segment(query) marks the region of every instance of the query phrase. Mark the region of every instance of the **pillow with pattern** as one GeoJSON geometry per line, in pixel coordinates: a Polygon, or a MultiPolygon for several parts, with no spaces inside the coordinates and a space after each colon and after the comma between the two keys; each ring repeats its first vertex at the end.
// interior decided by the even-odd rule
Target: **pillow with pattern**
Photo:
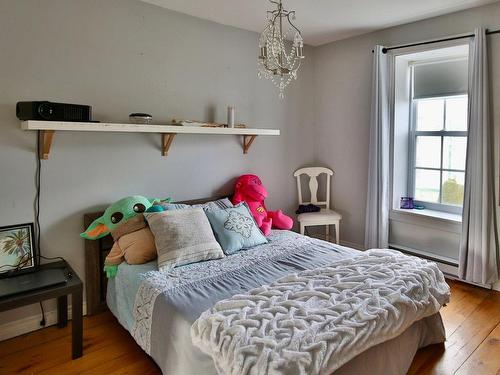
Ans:
{"type": "Polygon", "coordinates": [[[213,209],[205,211],[213,230],[216,238],[223,250],[225,254],[230,255],[244,249],[269,242],[268,241],[257,226],[252,215],[244,202],[232,207],[221,209],[213,209]]]}
{"type": "Polygon", "coordinates": [[[234,206],[228,198],[223,198],[213,201],[211,201],[201,204],[190,205],[181,203],[171,203],[165,202],[160,204],[164,209],[168,211],[173,210],[193,208],[201,207],[204,211],[211,209],[225,209],[234,206]]]}

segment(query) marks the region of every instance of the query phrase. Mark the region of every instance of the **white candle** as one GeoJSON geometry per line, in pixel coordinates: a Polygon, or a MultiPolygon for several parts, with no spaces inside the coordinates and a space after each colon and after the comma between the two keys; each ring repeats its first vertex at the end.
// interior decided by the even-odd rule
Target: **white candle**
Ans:
{"type": "Polygon", "coordinates": [[[228,128],[234,128],[235,120],[235,107],[233,106],[228,106],[227,109],[227,122],[228,128]]]}

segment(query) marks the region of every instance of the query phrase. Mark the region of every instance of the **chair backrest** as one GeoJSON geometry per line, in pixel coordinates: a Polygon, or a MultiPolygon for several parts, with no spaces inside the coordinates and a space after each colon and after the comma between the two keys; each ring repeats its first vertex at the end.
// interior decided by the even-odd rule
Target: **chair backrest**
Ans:
{"type": "Polygon", "coordinates": [[[326,209],[330,209],[330,186],[331,176],[333,175],[333,171],[327,168],[323,167],[309,167],[305,168],[302,168],[295,171],[294,176],[297,180],[297,185],[299,200],[299,204],[307,204],[311,203],[317,205],[325,205],[326,209]],[[318,182],[317,177],[322,174],[326,174],[326,201],[318,201],[318,182]],[[305,174],[309,176],[309,185],[311,200],[310,202],[303,201],[301,181],[301,176],[305,174]]]}

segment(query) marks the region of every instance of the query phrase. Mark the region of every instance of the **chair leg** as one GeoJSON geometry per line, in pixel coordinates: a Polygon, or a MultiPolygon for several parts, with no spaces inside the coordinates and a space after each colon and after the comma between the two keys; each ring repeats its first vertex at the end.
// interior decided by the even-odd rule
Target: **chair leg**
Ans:
{"type": "Polygon", "coordinates": [[[330,241],[330,225],[326,225],[326,237],[325,237],[328,242],[330,241]]]}
{"type": "Polygon", "coordinates": [[[339,228],[340,226],[340,222],[338,220],[335,224],[336,241],[336,244],[339,244],[339,236],[340,238],[339,234],[340,230],[339,228]]]}
{"type": "Polygon", "coordinates": [[[300,224],[300,234],[304,235],[305,233],[305,225],[301,223],[300,224]]]}

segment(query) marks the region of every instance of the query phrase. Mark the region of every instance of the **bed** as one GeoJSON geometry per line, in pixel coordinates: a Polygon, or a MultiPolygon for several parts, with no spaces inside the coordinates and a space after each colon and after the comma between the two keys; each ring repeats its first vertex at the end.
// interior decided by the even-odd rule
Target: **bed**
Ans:
{"type": "MultiPolygon", "coordinates": [[[[140,266],[120,265],[117,276],[107,283],[101,272],[103,259],[110,246],[110,240],[86,241],[87,273],[87,300],[89,314],[101,311],[107,305],[123,327],[129,331],[136,341],[156,362],[164,374],[190,374],[201,372],[205,375],[221,373],[320,373],[351,374],[406,374],[418,348],[445,341],[445,332],[438,309],[449,297],[440,272],[433,269],[431,274],[439,279],[441,290],[434,285],[414,288],[418,294],[431,291],[435,295],[434,308],[428,308],[415,319],[404,319],[390,311],[386,316],[362,335],[358,333],[348,345],[333,343],[332,348],[325,347],[330,355],[321,361],[320,368],[293,357],[287,362],[300,364],[295,367],[276,369],[274,363],[262,363],[263,355],[246,358],[243,367],[225,364],[228,353],[210,353],[214,331],[223,324],[243,320],[220,314],[222,305],[232,302],[229,312],[234,313],[237,306],[249,296],[254,298],[256,293],[270,293],[283,289],[283,283],[290,283],[289,275],[300,275],[305,278],[318,276],[315,270],[329,270],[336,275],[337,268],[349,266],[358,271],[367,260],[371,262],[368,269],[372,269],[377,256],[388,257],[387,253],[373,253],[371,259],[363,252],[286,231],[272,231],[268,243],[221,259],[198,263],[177,268],[167,274],[158,272],[155,261],[140,266]],[[335,354],[338,348],[345,346],[346,351],[335,354]],[[271,288],[263,292],[259,288],[264,285],[271,288]],[[248,367],[248,363],[259,364],[248,367]]],[[[85,215],[86,224],[101,214],[100,213],[85,215]]],[[[315,346],[310,357],[316,360],[319,352],[315,346]]],[[[250,323],[246,320],[238,330],[243,332],[250,323]]],[[[237,311],[247,315],[249,305],[237,311]]],[[[357,313],[355,324],[362,325],[364,317],[360,321],[357,313]]],[[[416,304],[412,299],[409,306],[412,313],[416,304]]],[[[294,287],[299,284],[295,278],[290,284],[294,287]]],[[[234,343],[228,346],[228,350],[234,350],[234,343]]],[[[344,289],[337,297],[346,296],[344,289]]],[[[283,353],[291,353],[288,347],[283,353]]]]}

